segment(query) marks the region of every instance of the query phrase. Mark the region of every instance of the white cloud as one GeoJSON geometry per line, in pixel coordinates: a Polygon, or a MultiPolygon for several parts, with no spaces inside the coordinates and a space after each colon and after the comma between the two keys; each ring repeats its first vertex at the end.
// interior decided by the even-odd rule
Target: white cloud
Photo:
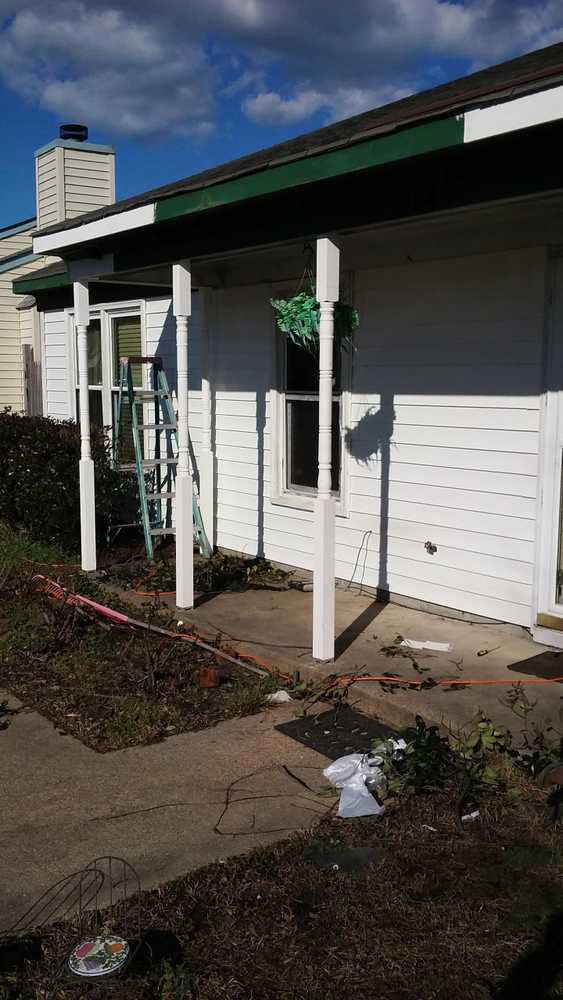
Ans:
{"type": "Polygon", "coordinates": [[[259,124],[270,124],[283,125],[294,124],[310,117],[318,111],[329,106],[326,96],[314,90],[301,90],[292,97],[286,98],[273,91],[262,92],[252,97],[247,97],[243,103],[243,109],[248,117],[259,124]]]}
{"type": "Polygon", "coordinates": [[[63,118],[77,118],[103,130],[136,136],[182,135],[203,136],[214,128],[222,99],[237,100],[244,114],[259,125],[304,126],[315,114],[329,120],[350,115],[447,79],[454,59],[469,70],[563,39],[563,3],[559,0],[355,0],[344,5],[333,0],[203,0],[97,0],[96,6],[87,0],[0,0],[0,74],[15,93],[63,118]]]}

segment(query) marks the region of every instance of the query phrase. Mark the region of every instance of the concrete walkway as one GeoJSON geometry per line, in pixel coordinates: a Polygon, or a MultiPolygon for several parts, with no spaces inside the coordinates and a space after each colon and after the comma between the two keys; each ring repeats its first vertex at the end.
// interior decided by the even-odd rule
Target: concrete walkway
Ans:
{"type": "Polygon", "coordinates": [[[398,727],[410,723],[417,712],[428,720],[458,726],[465,725],[480,708],[498,724],[509,726],[517,735],[524,725],[521,716],[516,715],[507,702],[517,692],[514,686],[519,682],[535,707],[528,715],[528,722],[559,727],[563,683],[530,684],[526,682],[563,676],[563,653],[535,644],[525,629],[508,625],[470,623],[391,604],[384,605],[354,591],[338,587],[336,600],[337,652],[335,663],[320,665],[311,658],[312,594],[293,590],[232,590],[204,600],[193,611],[177,613],[204,634],[215,637],[219,632],[238,649],[252,651],[285,671],[300,670],[304,676],[322,678],[323,674],[362,671],[373,674],[389,673],[407,678],[433,678],[478,679],[502,683],[426,690],[398,689],[386,693],[378,683],[355,684],[350,697],[360,699],[387,724],[398,727]],[[410,658],[402,655],[389,656],[384,650],[399,637],[452,644],[451,653],[415,653],[421,673],[417,672],[410,658]]]}
{"type": "MultiPolygon", "coordinates": [[[[111,853],[125,858],[137,868],[145,889],[202,865],[267,844],[315,823],[333,803],[318,797],[291,778],[282,766],[290,767],[313,791],[326,782],[321,773],[326,759],[276,732],[273,725],[292,717],[293,706],[282,706],[259,715],[227,721],[204,731],[172,737],[161,743],[101,755],[59,732],[37,713],[22,711],[0,736],[0,930],[7,928],[36,897],[58,879],[87,864],[94,857],[111,853]],[[233,802],[226,810],[227,789],[233,802]]],[[[17,706],[16,700],[8,696],[11,706],[17,706]]]]}

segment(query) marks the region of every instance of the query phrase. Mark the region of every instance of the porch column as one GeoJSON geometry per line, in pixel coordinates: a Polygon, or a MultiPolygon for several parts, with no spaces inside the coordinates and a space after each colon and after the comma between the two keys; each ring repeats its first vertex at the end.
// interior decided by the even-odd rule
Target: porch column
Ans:
{"type": "Polygon", "coordinates": [[[193,490],[189,459],[188,394],[188,318],[191,314],[191,274],[189,261],[173,264],[173,311],[176,321],[177,363],[177,397],[178,417],[177,421],[178,459],[176,483],[176,605],[181,608],[192,608],[194,601],[193,574],[193,513],[192,502],[193,490]]]}
{"type": "Polygon", "coordinates": [[[334,656],[335,630],[335,502],[332,491],[332,422],[334,312],[334,304],[339,298],[339,249],[327,238],[317,239],[317,275],[316,292],[320,307],[319,356],[319,427],[318,450],[318,489],[315,507],[315,547],[313,585],[313,657],[322,661],[332,660],[334,656]]]}
{"type": "Polygon", "coordinates": [[[201,298],[201,360],[202,368],[201,401],[202,436],[199,462],[200,470],[200,503],[203,522],[207,537],[212,548],[214,547],[215,510],[215,458],[212,445],[212,405],[211,382],[212,353],[210,339],[211,339],[213,294],[211,288],[201,288],[200,292],[201,298]]]}
{"type": "Polygon", "coordinates": [[[73,286],[74,308],[74,320],[77,336],[78,371],[79,379],[79,414],[81,445],[81,454],[79,466],[80,519],[81,533],[81,568],[86,571],[94,571],[96,567],[96,536],[94,463],[91,456],[88,362],[88,349],[87,330],[89,323],[89,289],[87,281],[74,281],[73,286]]]}

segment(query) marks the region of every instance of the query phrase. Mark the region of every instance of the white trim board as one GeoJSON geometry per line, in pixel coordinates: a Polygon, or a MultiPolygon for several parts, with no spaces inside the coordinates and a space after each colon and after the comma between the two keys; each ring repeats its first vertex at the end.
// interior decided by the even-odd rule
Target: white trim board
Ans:
{"type": "Polygon", "coordinates": [[[155,204],[151,203],[103,218],[95,221],[84,223],[72,229],[67,229],[43,236],[39,235],[33,239],[33,248],[35,253],[43,253],[50,252],[59,248],[74,245],[152,224],[154,222],[155,204]]]}
{"type": "Polygon", "coordinates": [[[471,142],[530,127],[563,118],[563,85],[533,94],[496,104],[487,108],[481,108],[466,112],[464,116],[464,143],[471,142]]]}

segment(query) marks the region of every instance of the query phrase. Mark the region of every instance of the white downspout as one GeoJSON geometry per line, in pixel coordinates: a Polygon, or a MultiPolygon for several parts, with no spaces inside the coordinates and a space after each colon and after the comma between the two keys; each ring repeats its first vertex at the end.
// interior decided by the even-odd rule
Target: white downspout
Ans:
{"type": "Polygon", "coordinates": [[[96,533],[94,464],[91,455],[88,368],[88,339],[87,331],[89,323],[89,289],[87,281],[74,281],[73,286],[74,310],[74,319],[77,335],[78,368],[79,380],[79,409],[81,448],[81,454],[79,466],[81,542],[81,566],[84,571],[96,571],[96,533]]]}
{"type": "Polygon", "coordinates": [[[177,425],[178,447],[178,459],[176,483],[176,605],[181,608],[192,608],[194,603],[193,564],[193,491],[189,457],[188,390],[188,318],[191,314],[191,273],[189,260],[172,266],[173,287],[173,311],[176,321],[177,363],[177,402],[178,414],[177,425]]]}
{"type": "Polygon", "coordinates": [[[334,306],[339,297],[339,280],[340,250],[328,238],[317,239],[317,298],[320,304],[319,353],[319,427],[318,450],[318,489],[315,507],[315,545],[313,587],[313,657],[322,661],[332,660],[334,656],[335,634],[335,501],[332,492],[332,416],[333,374],[334,306]]]}

